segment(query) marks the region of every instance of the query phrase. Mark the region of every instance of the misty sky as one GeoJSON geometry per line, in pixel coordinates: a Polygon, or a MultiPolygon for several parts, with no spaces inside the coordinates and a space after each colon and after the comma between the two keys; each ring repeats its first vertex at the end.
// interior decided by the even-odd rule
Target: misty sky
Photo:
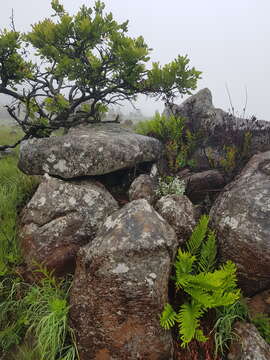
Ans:
{"type": "MultiPolygon", "coordinates": [[[[164,64],[174,59],[178,54],[183,55],[187,54],[191,61],[191,65],[203,72],[202,77],[198,84],[198,89],[208,87],[212,92],[214,105],[228,111],[230,105],[225,85],[227,82],[235,110],[241,115],[245,100],[245,87],[247,87],[248,99],[246,116],[254,115],[260,119],[270,120],[270,25],[269,19],[270,9],[270,0],[264,0],[167,0],[104,0],[108,12],[112,12],[117,21],[123,21],[129,19],[129,36],[136,36],[143,35],[148,45],[152,48],[152,61],[159,61],[164,64]]],[[[50,0],[1,0],[0,24],[1,28],[9,26],[11,12],[13,7],[17,30],[27,31],[31,29],[29,25],[51,15],[50,0]]],[[[138,105],[145,114],[149,115],[157,109],[163,111],[163,103],[141,98],[138,105]]],[[[75,13],[83,3],[91,7],[95,2],[91,0],[61,0],[68,12],[75,13]]],[[[180,97],[175,103],[181,103],[180,97]]]]}

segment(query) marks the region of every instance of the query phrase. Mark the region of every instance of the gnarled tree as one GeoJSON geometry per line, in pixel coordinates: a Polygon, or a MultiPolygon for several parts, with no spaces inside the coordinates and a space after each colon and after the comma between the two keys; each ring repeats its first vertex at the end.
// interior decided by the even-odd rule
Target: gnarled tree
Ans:
{"type": "MultiPolygon", "coordinates": [[[[150,59],[149,55],[151,50],[147,45],[142,37],[132,38],[127,35],[128,20],[121,24],[114,20],[113,15],[104,13],[105,4],[97,0],[92,9],[83,5],[75,16],[68,14],[58,0],[53,0],[51,3],[54,14],[49,18],[32,25],[32,30],[24,35],[16,31],[14,26],[11,31],[3,30],[0,35],[0,93],[10,96],[13,100],[7,107],[8,113],[21,127],[25,134],[24,138],[49,136],[52,131],[61,127],[67,128],[83,122],[95,122],[100,121],[102,112],[106,112],[109,104],[118,104],[122,101],[127,100],[133,102],[139,93],[169,102],[176,96],[180,94],[188,94],[195,89],[201,73],[193,68],[189,68],[189,60],[187,56],[179,56],[169,64],[162,66],[158,63],[153,63],[151,68],[146,67],[150,59]],[[33,59],[33,49],[35,53],[35,62],[33,59]],[[80,108],[80,115],[76,112],[80,108]]],[[[12,145],[1,146],[2,150],[12,145]]]]}

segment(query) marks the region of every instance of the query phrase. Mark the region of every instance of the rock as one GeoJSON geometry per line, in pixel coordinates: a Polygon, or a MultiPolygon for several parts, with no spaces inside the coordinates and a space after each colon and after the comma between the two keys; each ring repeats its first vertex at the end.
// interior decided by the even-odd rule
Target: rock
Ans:
{"type": "Polygon", "coordinates": [[[192,204],[188,198],[184,195],[167,195],[158,200],[155,207],[159,214],[172,226],[176,233],[178,238],[179,242],[182,243],[189,238],[196,224],[195,215],[195,210],[192,204]]]}
{"type": "Polygon", "coordinates": [[[117,203],[107,190],[100,184],[91,181],[77,182],[66,182],[47,176],[39,186],[33,197],[23,211],[21,221],[22,227],[20,235],[24,258],[29,267],[33,268],[35,262],[42,264],[54,271],[56,275],[61,275],[74,269],[75,256],[80,246],[84,245],[89,242],[94,238],[99,227],[109,214],[118,209],[117,203]]]}
{"type": "Polygon", "coordinates": [[[224,111],[213,107],[211,91],[206,88],[201,90],[196,94],[190,97],[180,105],[172,104],[163,111],[167,116],[172,113],[177,116],[184,116],[187,120],[187,125],[196,135],[200,134],[200,140],[196,150],[192,156],[193,161],[196,163],[196,168],[201,169],[208,169],[214,166],[220,166],[220,161],[226,157],[226,147],[230,146],[234,146],[243,158],[250,157],[259,152],[270,150],[270,122],[253,118],[250,119],[238,118],[224,111]],[[247,132],[252,135],[249,143],[246,137],[247,132]]]}
{"type": "Polygon", "coordinates": [[[135,167],[134,166],[143,162],[153,162],[160,158],[162,151],[162,144],[156,139],[132,133],[116,124],[97,124],[71,129],[67,135],[47,138],[26,140],[22,143],[20,149],[19,168],[27,174],[43,174],[45,173],[67,179],[83,176],[107,174],[120,169],[135,167]]]}
{"type": "Polygon", "coordinates": [[[260,335],[258,331],[254,325],[244,322],[237,322],[235,325],[234,332],[236,336],[236,340],[231,344],[229,352],[227,358],[229,360],[270,360],[270,347],[264,340],[260,335]]]}
{"type": "Polygon", "coordinates": [[[216,195],[225,184],[224,176],[217,170],[206,170],[208,171],[199,172],[191,175],[190,177],[186,178],[186,194],[192,202],[196,204],[201,202],[207,194],[211,196],[216,195]]]}
{"type": "Polygon", "coordinates": [[[238,268],[238,272],[239,284],[247,295],[253,295],[270,287],[270,200],[270,151],[253,156],[252,158],[235,181],[226,186],[224,192],[218,197],[213,206],[210,213],[212,227],[217,231],[219,243],[219,249],[221,257],[223,261],[230,259],[236,263],[238,268]]]}
{"type": "Polygon", "coordinates": [[[144,198],[145,199],[150,203],[148,204],[153,204],[154,202],[156,197],[155,192],[155,185],[154,181],[150,175],[142,174],[133,181],[129,190],[129,197],[130,201],[131,201],[144,198]]]}
{"type": "Polygon", "coordinates": [[[266,316],[270,316],[270,291],[269,289],[267,290],[262,292],[258,294],[257,294],[249,299],[247,304],[251,317],[255,317],[259,314],[265,314],[266,316]]]}
{"type": "Polygon", "coordinates": [[[170,332],[164,331],[159,325],[159,317],[165,304],[168,300],[168,282],[170,275],[172,263],[177,249],[177,240],[174,231],[167,223],[149,204],[146,200],[140,199],[130,203],[107,218],[92,243],[82,248],[79,252],[74,280],[70,298],[71,306],[70,314],[72,326],[76,333],[81,360],[98,359],[109,359],[113,360],[130,359],[171,359],[172,347],[172,340],[170,332]]]}

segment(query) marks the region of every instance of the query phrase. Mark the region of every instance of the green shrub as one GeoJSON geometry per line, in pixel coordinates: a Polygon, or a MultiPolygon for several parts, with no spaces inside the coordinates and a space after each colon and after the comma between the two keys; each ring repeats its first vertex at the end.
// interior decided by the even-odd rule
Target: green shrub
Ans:
{"type": "Polygon", "coordinates": [[[229,261],[222,265],[216,270],[216,243],[214,231],[208,230],[209,217],[202,216],[199,223],[195,228],[191,236],[186,245],[186,251],[179,249],[177,257],[174,265],[175,269],[175,276],[174,278],[177,291],[182,290],[185,294],[186,302],[180,306],[179,310],[175,311],[170,304],[166,305],[160,319],[161,327],[168,329],[177,324],[181,341],[181,346],[184,347],[193,339],[205,342],[207,338],[200,327],[200,319],[209,309],[229,306],[235,303],[240,297],[240,290],[237,289],[236,282],[236,268],[235,264],[229,261]]]}
{"type": "Polygon", "coordinates": [[[153,119],[144,121],[138,123],[135,129],[138,133],[149,136],[153,136],[162,142],[165,146],[165,154],[169,169],[173,173],[177,172],[181,168],[185,166],[193,167],[195,165],[191,158],[191,156],[196,146],[197,138],[186,126],[186,119],[182,117],[176,117],[172,115],[169,117],[157,113],[153,119]]]}

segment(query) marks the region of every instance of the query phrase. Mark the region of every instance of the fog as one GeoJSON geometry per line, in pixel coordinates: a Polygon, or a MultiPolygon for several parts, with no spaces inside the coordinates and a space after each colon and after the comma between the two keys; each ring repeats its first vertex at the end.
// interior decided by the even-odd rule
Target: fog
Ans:
{"type": "MultiPolygon", "coordinates": [[[[151,60],[164,64],[173,60],[178,54],[183,55],[187,54],[190,59],[190,65],[203,72],[202,79],[198,83],[198,90],[207,87],[212,91],[214,106],[228,110],[230,105],[226,89],[227,84],[235,111],[241,115],[245,100],[246,88],[248,93],[246,116],[254,115],[260,119],[270,120],[269,94],[270,78],[270,44],[269,40],[270,30],[269,16],[270,10],[270,0],[228,0],[224,1],[208,0],[191,0],[187,1],[175,0],[138,0],[134,1],[114,0],[105,0],[106,10],[112,12],[115,18],[119,21],[129,20],[129,35],[134,36],[143,35],[148,45],[153,48],[151,60]]],[[[31,30],[29,25],[51,15],[50,0],[13,0],[5,1],[1,0],[1,9],[0,18],[1,28],[9,27],[12,8],[14,10],[16,29],[24,31],[31,30]]],[[[162,111],[163,107],[162,102],[157,102],[140,97],[136,105],[141,108],[143,114],[150,115],[156,110],[162,111]]],[[[83,3],[91,7],[95,1],[71,0],[60,1],[70,13],[75,13],[83,3]]],[[[183,100],[179,98],[174,102],[179,103],[183,100]]]]}

